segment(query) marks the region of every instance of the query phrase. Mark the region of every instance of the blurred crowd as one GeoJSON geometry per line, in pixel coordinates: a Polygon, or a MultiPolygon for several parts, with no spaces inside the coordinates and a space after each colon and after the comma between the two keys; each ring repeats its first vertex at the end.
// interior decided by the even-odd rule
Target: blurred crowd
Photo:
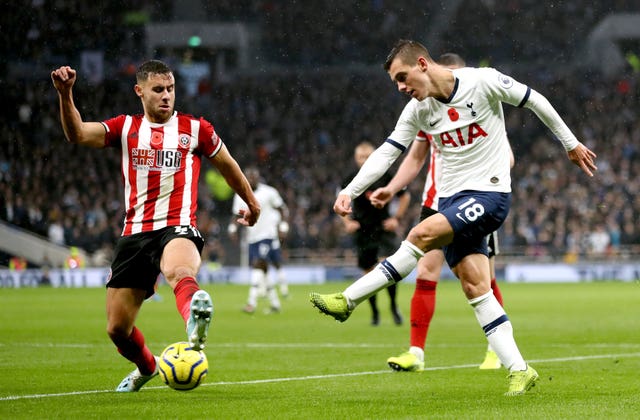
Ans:
{"type": "MultiPolygon", "coordinates": [[[[380,65],[398,37],[412,37],[423,41],[441,2],[398,1],[392,4],[381,0],[336,2],[333,7],[321,7],[322,2],[244,1],[205,2],[208,18],[243,19],[262,26],[262,46],[272,60],[288,65],[276,72],[230,75],[224,83],[208,79],[193,97],[181,90],[179,70],[176,109],[208,118],[242,166],[257,164],[266,182],[278,188],[291,210],[289,250],[309,249],[316,253],[350,251],[352,247],[331,207],[344,174],[353,170],[352,149],[364,139],[380,144],[390,131],[407,99],[397,92],[380,65]],[[356,63],[376,65],[356,67],[356,63]]],[[[629,10],[635,2],[617,1],[578,7],[582,2],[555,2],[552,8],[527,0],[468,2],[451,15],[433,56],[452,50],[466,57],[469,65],[489,63],[545,94],[580,140],[597,153],[598,173],[591,180],[569,162],[561,146],[530,111],[505,106],[508,133],[515,155],[512,211],[500,232],[502,253],[576,261],[584,257],[604,257],[632,249],[640,243],[640,166],[640,124],[636,118],[640,100],[640,75],[629,69],[614,78],[604,78],[593,70],[557,68],[551,57],[569,57],[568,51],[579,48],[589,28],[610,10],[629,10]],[[511,64],[533,63],[529,69],[511,64]],[[572,23],[557,24],[569,15],[572,23]]],[[[124,212],[118,151],[99,151],[66,144],[59,122],[56,93],[49,80],[49,71],[61,64],[78,65],[78,54],[85,48],[105,51],[105,77],[97,81],[81,72],[75,90],[76,103],[85,120],[102,120],[118,114],[140,112],[141,106],[133,91],[134,78],[129,65],[145,59],[141,26],[147,20],[168,20],[173,2],[153,1],[106,2],[104,6],[88,6],[85,2],[33,0],[29,7],[8,6],[16,11],[0,16],[0,27],[17,29],[0,31],[2,55],[8,59],[0,66],[5,105],[0,122],[0,219],[49,238],[53,242],[82,248],[105,262],[121,229],[124,212]]],[[[209,259],[224,260],[225,228],[230,219],[228,199],[218,196],[206,178],[214,169],[204,164],[198,227],[207,235],[209,259]]],[[[404,233],[418,219],[421,179],[411,186],[414,206],[402,229],[404,233]]]]}

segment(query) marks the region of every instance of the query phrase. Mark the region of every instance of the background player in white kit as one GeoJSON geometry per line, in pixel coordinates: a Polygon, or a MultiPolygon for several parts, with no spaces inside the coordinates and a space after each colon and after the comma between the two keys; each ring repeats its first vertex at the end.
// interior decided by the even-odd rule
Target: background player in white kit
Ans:
{"type": "Polygon", "coordinates": [[[383,67],[399,90],[411,96],[390,136],[369,158],[353,181],[339,194],[334,204],[334,210],[341,215],[350,214],[351,200],[386,171],[422,130],[433,136],[441,153],[443,166],[440,188],[439,212],[425,219],[412,229],[396,253],[380,263],[376,269],[357,280],[341,293],[323,295],[313,292],[309,298],[318,309],[340,321],[345,321],[357,305],[373,294],[408,275],[425,252],[443,247],[448,264],[459,279],[463,290],[489,342],[503,364],[509,371],[507,396],[521,395],[533,386],[538,378],[537,372],[525,362],[515,341],[511,322],[491,291],[486,236],[500,227],[508,213],[511,197],[509,157],[505,125],[501,110],[502,102],[531,109],[562,143],[570,159],[590,176],[595,168],[595,154],[579,142],[544,96],[494,69],[464,68],[452,71],[436,63],[423,45],[414,41],[400,40],[391,51],[383,67]]]}
{"type": "MultiPolygon", "coordinates": [[[[444,261],[444,255],[441,249],[435,249],[426,253],[418,262],[415,290],[411,300],[410,319],[410,346],[408,351],[396,356],[388,358],[387,363],[392,369],[400,371],[422,371],[424,367],[424,350],[429,328],[436,307],[436,290],[444,261]]],[[[377,207],[383,206],[391,200],[396,192],[406,187],[418,174],[429,157],[425,182],[422,198],[422,208],[420,217],[421,221],[438,211],[438,188],[441,172],[441,158],[432,136],[420,131],[411,146],[407,155],[393,178],[385,187],[375,190],[370,197],[372,204],[377,207]]],[[[491,289],[498,302],[503,305],[502,295],[495,277],[495,256],[498,252],[497,232],[493,232],[487,237],[491,277],[491,289]]],[[[452,53],[445,53],[438,58],[438,63],[450,69],[466,67],[466,63],[459,55],[452,53]]],[[[501,363],[489,343],[484,360],[479,366],[480,369],[500,369],[501,363]]],[[[510,146],[510,166],[513,167],[514,157],[510,146]]]]}
{"type": "Polygon", "coordinates": [[[213,312],[213,305],[209,294],[198,286],[196,278],[200,265],[204,240],[196,226],[197,190],[201,159],[206,158],[219,170],[229,185],[249,203],[237,222],[252,226],[260,215],[260,206],[239,166],[208,121],[174,111],[175,97],[175,78],[170,68],[161,61],[151,60],[144,63],[137,69],[135,91],[142,104],[144,115],[120,115],[102,122],[84,122],[74,102],[72,89],[76,80],[76,71],[67,65],[51,72],[51,78],[58,93],[62,126],[68,142],[96,148],[112,147],[121,149],[124,187],[125,217],[123,232],[116,245],[106,296],[107,332],[119,353],[137,366],[115,389],[119,392],[136,392],[158,373],[156,358],[145,343],[144,334],[134,325],[143,301],[153,294],[157,277],[161,272],[174,292],[177,307],[186,325],[188,342],[196,349],[203,350],[213,312]]]}
{"type": "MultiPolygon", "coordinates": [[[[261,207],[261,216],[256,224],[246,229],[249,252],[249,264],[251,268],[250,285],[247,304],[242,310],[247,313],[254,313],[258,305],[258,297],[264,292],[270,303],[270,312],[276,313],[280,311],[281,305],[275,285],[268,273],[269,265],[273,265],[276,270],[276,278],[281,288],[281,292],[286,295],[288,291],[282,267],[281,245],[278,234],[286,234],[288,230],[288,209],[278,191],[273,187],[261,182],[259,170],[255,167],[250,167],[245,170],[247,178],[261,207]]],[[[236,194],[233,201],[232,210],[234,215],[239,214],[246,205],[241,197],[236,194]]],[[[228,233],[236,240],[237,230],[236,224],[232,221],[228,227],[228,233]]]]}

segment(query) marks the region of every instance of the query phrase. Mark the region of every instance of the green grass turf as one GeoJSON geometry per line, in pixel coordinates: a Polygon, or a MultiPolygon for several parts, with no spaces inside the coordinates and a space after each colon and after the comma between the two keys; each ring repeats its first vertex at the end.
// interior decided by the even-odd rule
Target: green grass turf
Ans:
{"type": "MultiPolygon", "coordinates": [[[[342,325],[314,310],[308,301],[309,291],[329,292],[343,290],[345,283],[291,287],[292,295],[279,315],[264,315],[265,301],[253,317],[240,312],[248,292],[245,286],[204,285],[214,298],[215,314],[206,351],[211,368],[204,384],[191,392],[172,391],[155,378],[136,394],[117,394],[112,390],[134,366],[117,353],[105,334],[104,289],[0,289],[0,418],[209,419],[308,419],[521,418],[560,419],[639,418],[640,406],[640,283],[532,284],[501,284],[505,305],[514,326],[516,338],[523,355],[540,372],[541,380],[530,394],[513,398],[504,397],[507,371],[481,371],[477,369],[486,348],[486,341],[456,282],[442,282],[438,287],[438,305],[427,342],[427,371],[420,373],[396,373],[387,368],[386,359],[408,349],[408,316],[413,284],[400,285],[399,298],[406,325],[399,327],[392,324],[386,293],[380,294],[381,326],[369,326],[369,306],[365,303],[342,325]]],[[[138,323],[152,351],[159,354],[168,343],[185,340],[184,326],[176,310],[171,290],[161,287],[162,302],[145,302],[138,323]]]]}

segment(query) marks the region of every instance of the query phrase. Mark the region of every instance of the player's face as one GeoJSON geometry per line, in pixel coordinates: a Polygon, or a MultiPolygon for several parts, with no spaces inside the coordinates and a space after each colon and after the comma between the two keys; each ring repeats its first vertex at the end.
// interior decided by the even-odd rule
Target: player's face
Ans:
{"type": "Polygon", "coordinates": [[[398,57],[393,60],[389,69],[388,73],[392,81],[396,84],[399,91],[421,101],[427,97],[426,89],[424,87],[423,77],[427,67],[422,65],[421,60],[412,64],[406,64],[398,57]]]}
{"type": "Polygon", "coordinates": [[[362,166],[371,154],[373,151],[373,149],[366,147],[359,147],[355,149],[354,157],[355,161],[358,166],[359,167],[363,167],[362,166]]]}
{"type": "Polygon", "coordinates": [[[145,114],[148,120],[154,123],[163,123],[169,120],[174,111],[175,97],[175,80],[172,73],[166,74],[151,74],[147,80],[137,84],[135,88],[137,95],[141,98],[145,114]]]}
{"type": "Polygon", "coordinates": [[[256,189],[260,180],[260,176],[258,171],[252,169],[248,169],[246,172],[246,177],[249,182],[251,186],[254,191],[256,189]]]}

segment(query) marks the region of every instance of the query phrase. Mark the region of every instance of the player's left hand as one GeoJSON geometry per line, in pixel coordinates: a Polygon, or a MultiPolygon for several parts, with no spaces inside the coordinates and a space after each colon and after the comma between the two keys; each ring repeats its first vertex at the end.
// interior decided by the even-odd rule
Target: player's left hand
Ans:
{"type": "Polygon", "coordinates": [[[569,158],[572,162],[578,166],[588,175],[592,177],[593,175],[593,171],[597,170],[595,163],[596,154],[589,149],[580,142],[577,147],[567,152],[569,158]]]}

